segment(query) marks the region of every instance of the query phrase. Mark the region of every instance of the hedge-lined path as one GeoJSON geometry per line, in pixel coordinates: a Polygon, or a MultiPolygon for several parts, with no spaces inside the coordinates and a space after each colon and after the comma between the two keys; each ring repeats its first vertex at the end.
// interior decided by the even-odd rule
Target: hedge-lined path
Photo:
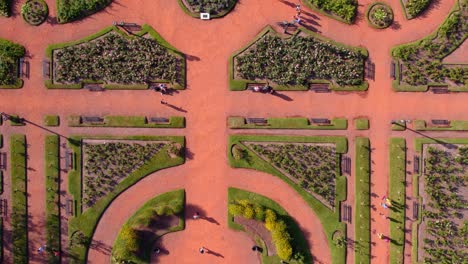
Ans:
{"type": "MultiPolygon", "coordinates": [[[[226,209],[217,198],[206,200],[201,199],[205,193],[224,187],[234,179],[228,177],[238,172],[226,167],[226,144],[228,131],[225,127],[225,120],[227,115],[272,116],[312,115],[353,117],[368,114],[372,129],[368,132],[373,150],[372,157],[373,162],[372,191],[380,195],[386,193],[388,181],[388,144],[390,120],[401,118],[429,118],[433,115],[446,118],[468,119],[464,112],[468,94],[452,94],[436,96],[420,93],[395,93],[391,91],[389,50],[393,45],[418,39],[430,33],[439,25],[453,5],[454,0],[440,2],[422,17],[409,21],[404,21],[399,0],[389,3],[392,7],[399,27],[378,31],[367,26],[363,13],[370,0],[360,0],[359,11],[361,15],[355,25],[349,26],[306,9],[316,23],[314,27],[327,37],[352,45],[363,45],[369,50],[372,61],[376,63],[376,80],[370,82],[369,92],[344,94],[317,94],[301,92],[285,93],[292,101],[285,101],[280,98],[243,92],[229,92],[227,85],[227,61],[230,54],[247,43],[268,24],[291,19],[295,12],[290,1],[270,1],[267,5],[263,1],[243,0],[225,18],[207,22],[194,19],[184,14],[175,1],[136,0],[132,1],[119,1],[97,14],[78,22],[64,25],[46,23],[39,27],[26,26],[20,15],[10,19],[0,18],[3,25],[0,36],[27,46],[31,68],[31,78],[25,81],[24,89],[12,91],[0,90],[2,112],[19,114],[40,123],[44,114],[58,113],[62,115],[93,113],[99,114],[134,115],[156,112],[165,115],[183,114],[159,105],[160,95],[146,91],[109,91],[101,93],[92,93],[85,91],[46,90],[43,85],[42,64],[45,49],[48,44],[79,39],[112,24],[114,20],[151,24],[167,40],[177,48],[191,56],[188,62],[188,90],[166,100],[187,110],[187,128],[183,130],[187,138],[187,145],[194,157],[185,165],[169,170],[184,176],[167,179],[162,183],[157,176],[147,178],[155,181],[150,185],[137,184],[139,192],[158,184],[183,183],[194,201],[204,200],[200,206],[215,217],[222,219],[226,209]]],[[[38,186],[30,195],[30,210],[35,228],[43,232],[29,232],[31,263],[42,263],[33,255],[44,235],[44,188],[43,166],[44,160],[40,146],[32,146],[31,157],[36,168],[34,183],[38,186]]],[[[385,263],[389,245],[379,242],[374,234],[372,253],[375,263],[385,263]]],[[[372,229],[388,234],[388,223],[377,216],[379,212],[372,211],[372,229]]],[[[31,139],[42,139],[42,133],[36,128],[17,128],[31,139]]],[[[55,2],[47,0],[51,15],[55,13],[55,2]]],[[[324,242],[309,236],[309,242],[312,246],[324,242]]],[[[299,210],[305,210],[303,204],[290,204],[299,210]]],[[[231,234],[220,220],[223,232],[231,234]]],[[[234,244],[224,250],[239,250],[234,244]]],[[[251,187],[268,189],[270,184],[251,187]]],[[[371,201],[378,207],[380,198],[371,201]]],[[[216,193],[226,195],[227,188],[216,193]]],[[[192,232],[189,224],[185,234],[192,232]]],[[[212,230],[210,225],[206,231],[209,235],[212,230]]],[[[115,219],[125,216],[114,214],[115,219]]],[[[328,249],[318,253],[328,254],[328,249]]],[[[106,130],[98,128],[95,133],[106,130]]],[[[98,253],[92,249],[91,256],[98,253]]],[[[299,221],[313,221],[313,218],[299,221]]],[[[106,225],[102,220],[100,226],[106,225]]],[[[285,193],[291,190],[286,187],[285,193]]]]}

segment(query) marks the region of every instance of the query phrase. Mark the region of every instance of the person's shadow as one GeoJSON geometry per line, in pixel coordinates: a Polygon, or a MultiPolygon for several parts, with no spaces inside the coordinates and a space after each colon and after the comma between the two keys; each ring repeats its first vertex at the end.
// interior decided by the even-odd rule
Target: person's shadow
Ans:
{"type": "Polygon", "coordinates": [[[225,257],[221,254],[210,249],[207,249],[209,250],[205,253],[213,255],[217,257],[223,258],[225,257]]]}

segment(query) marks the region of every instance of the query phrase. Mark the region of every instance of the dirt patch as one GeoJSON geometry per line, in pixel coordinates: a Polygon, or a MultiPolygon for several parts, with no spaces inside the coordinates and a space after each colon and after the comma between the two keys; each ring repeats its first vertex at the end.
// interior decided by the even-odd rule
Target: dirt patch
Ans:
{"type": "Polygon", "coordinates": [[[272,241],[272,237],[270,232],[265,227],[263,222],[256,220],[243,218],[245,217],[234,216],[234,222],[241,225],[246,229],[247,233],[259,236],[265,243],[266,244],[268,256],[272,256],[276,254],[276,249],[272,241]]]}

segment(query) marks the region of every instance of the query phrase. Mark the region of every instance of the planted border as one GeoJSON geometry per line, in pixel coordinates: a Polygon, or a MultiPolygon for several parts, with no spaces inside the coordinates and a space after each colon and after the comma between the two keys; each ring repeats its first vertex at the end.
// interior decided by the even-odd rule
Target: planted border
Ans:
{"type": "Polygon", "coordinates": [[[165,147],[155,155],[144,165],[134,171],[122,181],[110,192],[104,197],[99,200],[94,206],[89,208],[84,212],[81,211],[82,190],[81,173],[82,154],[81,149],[82,139],[102,139],[125,140],[171,141],[180,144],[184,150],[185,146],[185,138],[181,136],[129,136],[125,137],[107,136],[70,136],[68,144],[73,151],[73,168],[69,173],[68,177],[69,181],[69,191],[73,198],[75,206],[74,211],[74,217],[70,218],[69,223],[69,238],[72,242],[75,234],[80,232],[83,236],[84,243],[75,243],[70,246],[71,263],[86,263],[89,243],[85,242],[90,239],[93,235],[98,222],[104,212],[114,199],[127,189],[148,175],[164,169],[180,165],[185,162],[185,158],[182,153],[182,157],[171,158],[167,152],[169,146],[165,147]]]}
{"type": "Polygon", "coordinates": [[[344,23],[349,24],[353,24],[355,20],[357,14],[358,2],[357,0],[347,0],[343,1],[335,0],[329,0],[325,1],[319,0],[303,0],[302,2],[308,7],[324,15],[337,20],[344,23]]]}
{"type": "Polygon", "coordinates": [[[371,241],[370,234],[370,158],[370,142],[368,138],[358,137],[355,140],[356,155],[355,162],[355,170],[356,174],[355,185],[355,216],[354,214],[355,222],[355,244],[354,248],[355,254],[355,263],[365,264],[370,262],[371,257],[370,252],[370,245],[371,241]]]}
{"type": "Polygon", "coordinates": [[[354,118],[355,129],[358,130],[368,130],[369,128],[369,119],[365,118],[356,118],[355,120],[354,118]]]}
{"type": "MultiPolygon", "coordinates": [[[[141,26],[141,31],[129,35],[115,26],[108,27],[96,33],[82,39],[65,43],[61,43],[49,45],[46,50],[46,57],[50,59],[50,73],[51,79],[47,79],[45,82],[46,87],[50,89],[82,89],[85,84],[102,84],[103,89],[127,89],[132,90],[145,89],[149,89],[149,84],[145,83],[125,84],[109,84],[105,83],[101,80],[82,80],[78,83],[68,84],[60,83],[56,83],[53,81],[54,71],[53,67],[54,63],[53,55],[53,51],[56,50],[89,42],[101,37],[111,32],[114,32],[124,37],[129,39],[141,37],[148,35],[160,45],[167,49],[170,54],[180,58],[181,70],[179,74],[180,83],[172,83],[172,88],[179,90],[185,89],[186,81],[186,65],[185,54],[179,51],[165,40],[150,26],[145,24],[141,26]]],[[[160,82],[170,82],[170,80],[153,80],[160,82]]]]}
{"type": "Polygon", "coordinates": [[[432,2],[432,0],[400,0],[401,5],[405,16],[405,18],[409,20],[417,17],[421,14],[429,7],[432,2]]]}
{"type": "MultiPolygon", "coordinates": [[[[283,37],[270,26],[268,26],[260,32],[257,36],[244,47],[235,52],[229,59],[229,82],[230,90],[235,91],[241,91],[247,89],[248,84],[263,84],[267,82],[267,80],[255,80],[239,79],[235,78],[235,58],[240,55],[252,46],[258,41],[266,35],[270,34],[282,38],[283,40],[295,37],[302,33],[308,36],[323,42],[359,53],[366,59],[368,56],[368,51],[364,48],[348,46],[324,37],[316,33],[301,27],[291,36],[287,37],[283,37]]],[[[363,81],[361,85],[349,86],[340,86],[332,84],[329,80],[308,80],[308,85],[302,85],[298,84],[294,85],[281,85],[271,84],[274,90],[279,90],[302,91],[309,90],[309,84],[329,84],[329,89],[337,91],[365,91],[369,87],[363,76],[363,81]]],[[[362,72],[364,77],[364,60],[363,58],[362,67],[362,72]]]]}
{"type": "Polygon", "coordinates": [[[390,174],[389,197],[392,203],[389,216],[390,220],[390,263],[393,264],[404,263],[405,231],[405,216],[406,194],[406,142],[404,138],[390,138],[390,174]]]}
{"type": "Polygon", "coordinates": [[[46,250],[48,263],[60,263],[60,256],[55,256],[54,252],[61,252],[61,237],[60,214],[59,186],[60,182],[59,176],[60,166],[59,139],[58,135],[48,135],[45,139],[45,157],[46,195],[46,250]]]}
{"type": "Polygon", "coordinates": [[[421,131],[468,131],[468,121],[456,120],[452,120],[450,121],[450,125],[445,127],[433,126],[428,126],[425,120],[414,120],[413,122],[414,130],[421,131]]]}
{"type": "MultiPolygon", "coordinates": [[[[271,209],[279,216],[279,220],[283,220],[286,224],[288,233],[292,236],[291,242],[293,250],[293,256],[289,263],[313,263],[313,260],[309,250],[309,246],[305,238],[303,233],[295,220],[276,202],[266,197],[259,194],[240,189],[229,187],[228,190],[228,206],[234,202],[240,200],[246,200],[255,205],[259,205],[267,209],[271,209]],[[293,257],[298,253],[302,256],[302,262],[295,262],[297,258],[293,257]]],[[[227,219],[229,228],[240,231],[245,231],[242,225],[238,224],[233,221],[233,215],[228,211],[228,215],[227,219]]],[[[271,256],[267,256],[267,252],[265,249],[262,253],[262,263],[278,263],[280,260],[277,255],[271,256]]]]}
{"type": "Polygon", "coordinates": [[[10,137],[10,154],[12,195],[11,196],[12,211],[11,216],[12,231],[13,251],[13,259],[14,263],[28,263],[28,217],[27,194],[27,177],[26,173],[27,167],[27,160],[26,139],[25,135],[15,134],[10,137]]]}
{"type": "Polygon", "coordinates": [[[0,89],[17,89],[22,88],[23,84],[23,80],[18,77],[19,73],[19,59],[25,56],[25,48],[18,44],[12,42],[5,39],[0,38],[0,89]]]}
{"type": "Polygon", "coordinates": [[[393,22],[394,16],[392,8],[388,5],[382,2],[375,2],[371,4],[370,4],[366,10],[366,18],[369,25],[374,28],[379,29],[384,29],[390,27],[393,22]],[[384,11],[387,11],[387,15],[389,15],[388,20],[382,22],[385,24],[381,25],[377,24],[374,20],[372,16],[372,12],[374,8],[379,8],[377,7],[381,7],[387,10],[384,11]]]}
{"type": "Polygon", "coordinates": [[[112,3],[112,0],[91,0],[87,1],[65,0],[56,0],[57,12],[57,18],[59,23],[66,23],[78,20],[98,12],[103,9],[107,6],[112,3]]]}
{"type": "MultiPolygon", "coordinates": [[[[216,13],[211,14],[211,11],[210,14],[210,19],[215,18],[221,18],[223,17],[232,11],[236,5],[238,1],[236,0],[232,0],[227,8],[216,13]]],[[[178,3],[182,10],[188,15],[195,18],[199,18],[200,16],[200,12],[192,12],[189,7],[186,6],[184,2],[184,0],[177,0],[178,3]]]]}
{"type": "Polygon", "coordinates": [[[340,202],[346,199],[346,194],[347,190],[346,183],[346,176],[336,176],[336,185],[335,210],[330,209],[310,194],[305,191],[302,187],[296,184],[286,176],[279,171],[269,163],[265,161],[244,145],[242,142],[246,141],[251,142],[280,142],[303,143],[331,143],[336,145],[336,152],[342,154],[348,152],[347,140],[345,137],[337,136],[286,136],[248,135],[231,135],[229,138],[228,150],[227,151],[229,163],[233,168],[244,168],[253,169],[267,173],[280,178],[298,193],[316,214],[321,223],[328,241],[332,257],[332,263],[337,264],[345,263],[346,257],[346,248],[338,246],[333,240],[333,235],[337,230],[342,234],[346,234],[346,224],[339,221],[339,214],[340,202]],[[241,147],[245,154],[245,158],[237,161],[232,155],[232,149],[234,145],[241,147]]]}
{"type": "Polygon", "coordinates": [[[71,127],[122,127],[145,128],[185,128],[185,117],[177,116],[173,116],[169,118],[169,123],[150,123],[145,116],[104,116],[104,123],[80,123],[80,116],[73,115],[68,117],[68,126],[71,127]]]}
{"type": "Polygon", "coordinates": [[[267,124],[265,125],[246,124],[246,121],[244,117],[228,117],[228,127],[232,129],[300,129],[323,130],[347,130],[347,119],[343,118],[332,118],[330,125],[321,125],[311,124],[308,118],[300,117],[276,118],[267,118],[267,124]]]}

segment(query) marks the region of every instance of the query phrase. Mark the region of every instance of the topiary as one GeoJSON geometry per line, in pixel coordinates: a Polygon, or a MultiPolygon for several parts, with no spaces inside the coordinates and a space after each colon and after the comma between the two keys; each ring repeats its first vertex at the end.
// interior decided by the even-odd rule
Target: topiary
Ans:
{"type": "Polygon", "coordinates": [[[255,212],[253,206],[250,204],[244,207],[244,209],[243,216],[248,219],[253,219],[255,215],[255,212]]]}
{"type": "Polygon", "coordinates": [[[240,160],[244,158],[245,158],[246,154],[245,150],[244,150],[240,147],[238,145],[234,145],[232,148],[232,154],[234,158],[234,159],[239,160],[240,160]]]}
{"type": "Polygon", "coordinates": [[[229,208],[228,209],[230,214],[234,216],[244,215],[243,214],[244,210],[244,206],[243,206],[239,204],[229,204],[229,208]]]}
{"type": "Polygon", "coordinates": [[[261,221],[263,222],[265,219],[265,210],[263,206],[259,205],[254,205],[255,217],[256,220],[261,221]]]}

